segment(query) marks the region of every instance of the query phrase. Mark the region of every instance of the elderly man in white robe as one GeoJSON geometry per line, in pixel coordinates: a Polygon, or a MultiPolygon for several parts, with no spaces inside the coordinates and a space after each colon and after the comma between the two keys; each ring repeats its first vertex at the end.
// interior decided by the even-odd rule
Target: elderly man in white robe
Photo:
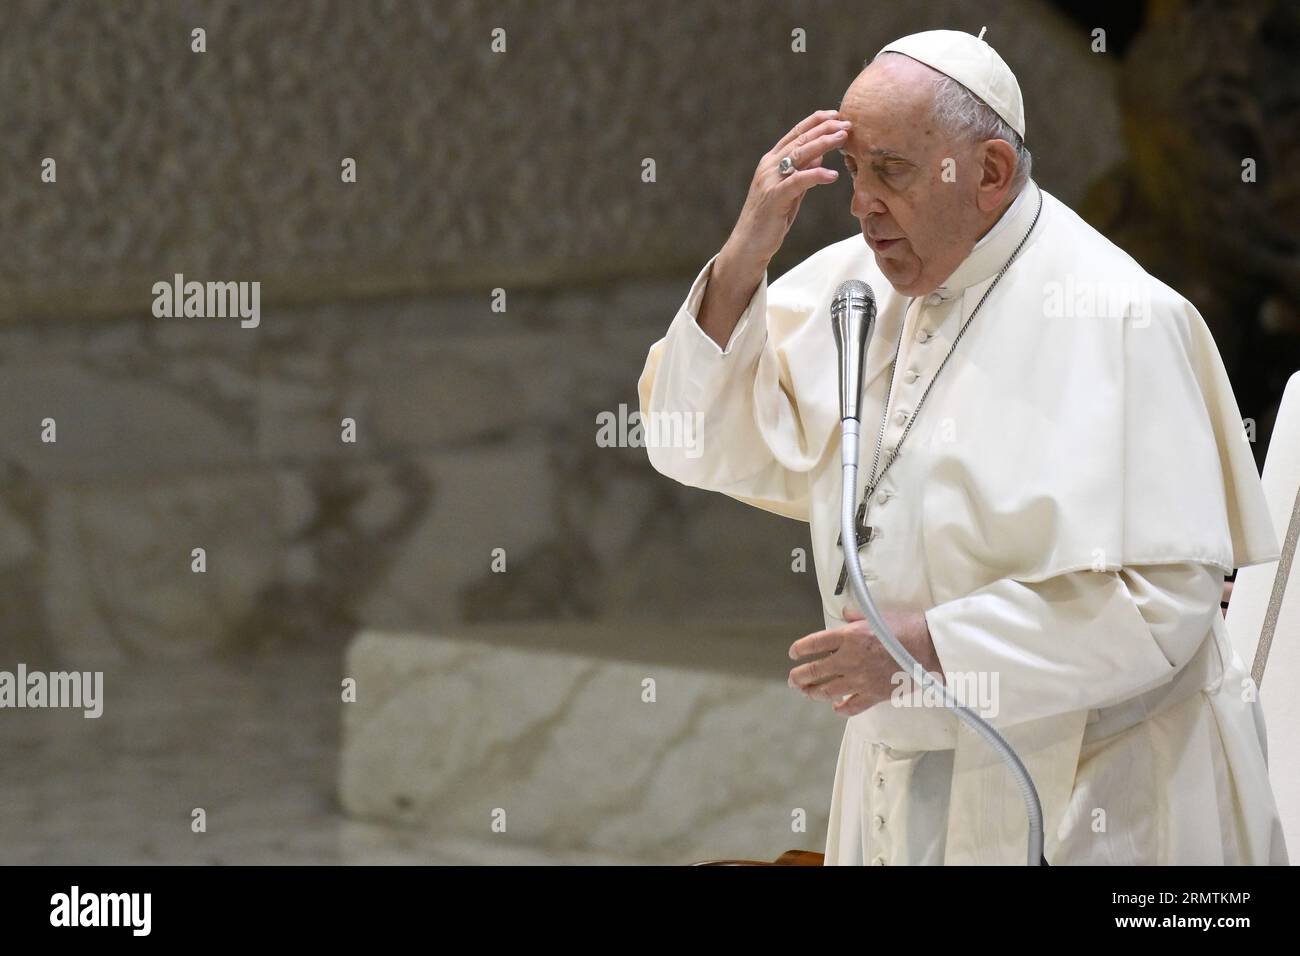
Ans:
{"type": "Polygon", "coordinates": [[[847,718],[831,795],[826,864],[1021,864],[1029,830],[1022,795],[997,755],[949,710],[920,701],[851,601],[842,574],[837,359],[828,304],[840,282],[859,278],[874,288],[879,314],[865,360],[856,543],[872,597],[911,654],[951,688],[978,686],[992,693],[977,708],[1017,750],[1041,794],[1049,864],[1282,864],[1287,856],[1266,769],[1266,741],[1256,692],[1224,629],[1219,601],[1226,572],[1279,556],[1258,476],[1220,357],[1200,313],[1032,180],[1019,85],[1004,62],[981,37],[934,30],[888,44],[849,86],[838,109],[815,112],[789,131],[759,162],[744,207],[726,243],[700,272],[664,338],[652,345],[638,386],[642,416],[692,414],[703,428],[689,447],[650,446],[651,464],[669,477],[809,524],[826,627],[792,643],[790,686],[847,718]],[[768,286],[767,270],[809,189],[838,179],[822,158],[842,154],[858,231],[819,250],[768,286]]]}

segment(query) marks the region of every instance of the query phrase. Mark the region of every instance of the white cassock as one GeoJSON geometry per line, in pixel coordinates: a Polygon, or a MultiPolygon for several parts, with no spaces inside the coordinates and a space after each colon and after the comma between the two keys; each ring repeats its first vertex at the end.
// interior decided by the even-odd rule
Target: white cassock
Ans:
{"type": "MultiPolygon", "coordinates": [[[[1218,608],[1225,571],[1277,558],[1279,550],[1238,408],[1215,344],[1196,308],[1044,191],[1040,219],[1018,257],[962,337],[873,500],[867,521],[876,531],[860,553],[869,588],[880,610],[924,609],[944,676],[981,675],[997,682],[995,725],[1017,750],[1039,789],[1045,819],[1045,855],[1051,864],[1286,864],[1287,856],[1266,769],[1262,711],[1218,608]]],[[[836,595],[841,480],[837,361],[828,304],[841,281],[862,278],[876,291],[879,318],[866,355],[859,499],[873,458],[896,346],[900,352],[883,439],[883,461],[964,322],[1030,226],[1040,193],[1033,181],[938,291],[915,300],[892,290],[860,233],[822,248],[768,286],[766,273],[724,351],[697,326],[696,317],[713,260],[703,268],[664,338],[651,347],[639,385],[641,416],[702,413],[698,446],[647,448],[654,467],[668,477],[809,523],[827,628],[839,626],[851,593],[836,595]]],[[[1022,795],[997,755],[947,709],[902,707],[886,700],[847,720],[833,787],[826,864],[1023,864],[1028,831],[1022,795]]]]}

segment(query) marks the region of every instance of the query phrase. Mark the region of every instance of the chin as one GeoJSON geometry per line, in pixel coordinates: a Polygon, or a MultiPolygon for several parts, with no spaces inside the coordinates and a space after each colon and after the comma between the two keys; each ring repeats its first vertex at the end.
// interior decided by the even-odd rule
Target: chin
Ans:
{"type": "Polygon", "coordinates": [[[921,285],[920,276],[909,270],[904,274],[900,267],[901,263],[883,257],[875,253],[874,258],[879,269],[894,290],[902,295],[915,296],[922,293],[917,291],[921,285]]]}

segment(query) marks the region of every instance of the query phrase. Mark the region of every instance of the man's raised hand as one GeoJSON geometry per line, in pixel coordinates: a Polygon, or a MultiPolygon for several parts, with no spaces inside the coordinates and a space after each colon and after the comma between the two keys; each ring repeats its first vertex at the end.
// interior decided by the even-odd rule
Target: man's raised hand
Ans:
{"type": "Polygon", "coordinates": [[[823,110],[811,114],[794,127],[759,161],[744,206],[727,244],[737,260],[766,264],[780,248],[797,215],[802,199],[811,187],[836,181],[838,173],[821,165],[827,151],[841,147],[848,135],[849,122],[836,110],[823,110]],[[788,155],[794,161],[795,172],[783,177],[778,169],[781,159],[788,155]]]}

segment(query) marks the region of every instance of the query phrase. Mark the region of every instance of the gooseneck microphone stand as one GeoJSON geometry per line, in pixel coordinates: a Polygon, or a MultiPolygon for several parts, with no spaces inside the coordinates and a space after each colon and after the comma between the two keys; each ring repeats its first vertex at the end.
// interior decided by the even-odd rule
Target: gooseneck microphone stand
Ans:
{"type": "Polygon", "coordinates": [[[861,609],[879,641],[905,674],[909,674],[915,683],[938,694],[945,706],[952,709],[957,717],[984,739],[1007,765],[1022,792],[1029,823],[1028,860],[1029,866],[1048,865],[1043,854],[1043,816],[1040,800],[1031,776],[1014,750],[995,728],[968,708],[958,704],[950,689],[925,670],[897,639],[875,605],[864,581],[856,545],[855,508],[859,456],[860,407],[866,346],[875,318],[875,297],[867,283],[850,279],[839,287],[832,302],[832,319],[840,361],[840,387],[842,446],[841,542],[848,582],[861,609]]]}

